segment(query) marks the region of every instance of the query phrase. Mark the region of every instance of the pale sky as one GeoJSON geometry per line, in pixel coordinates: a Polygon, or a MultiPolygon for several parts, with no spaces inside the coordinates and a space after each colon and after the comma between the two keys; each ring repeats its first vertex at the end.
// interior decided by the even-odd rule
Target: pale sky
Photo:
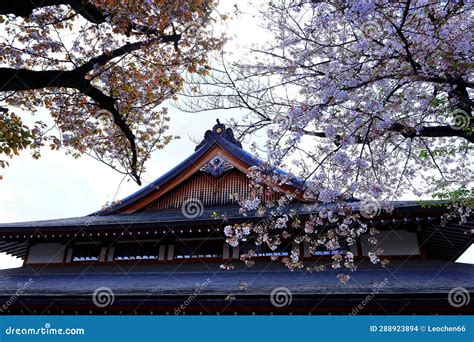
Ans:
{"type": "MultiPolygon", "coordinates": [[[[4,178],[0,183],[0,222],[28,221],[83,216],[98,210],[108,201],[112,201],[119,188],[116,199],[121,199],[140,189],[133,181],[125,182],[118,188],[123,176],[114,171],[110,168],[86,156],[75,160],[61,152],[45,151],[41,159],[35,160],[26,153],[10,161],[10,166],[4,172],[4,178]]],[[[217,117],[224,121],[237,113],[226,112],[199,114],[193,114],[181,113],[173,108],[171,129],[182,138],[175,141],[161,151],[157,151],[148,165],[146,174],[143,178],[144,186],[172,168],[194,152],[195,144],[190,138],[201,141],[205,131],[213,127],[217,117]]],[[[0,255],[0,269],[19,265],[19,261],[0,255]]]]}
{"type": "MultiPolygon", "coordinates": [[[[45,149],[40,160],[34,160],[29,153],[24,153],[10,161],[10,166],[3,171],[4,178],[0,183],[0,222],[10,222],[52,219],[87,215],[101,208],[105,202],[123,198],[138,190],[138,186],[131,181],[121,183],[123,176],[104,165],[86,156],[76,160],[60,151],[51,152],[45,149]]],[[[193,153],[196,144],[191,140],[200,141],[203,137],[204,133],[214,125],[217,117],[224,122],[232,117],[239,119],[244,113],[236,110],[194,114],[184,113],[170,106],[171,121],[170,133],[181,135],[181,139],[173,142],[163,150],[155,152],[147,166],[147,172],[143,178],[144,186],[154,180],[193,153]]],[[[229,21],[224,28],[227,32],[233,32],[230,36],[232,40],[226,49],[244,52],[241,42],[261,44],[268,38],[257,24],[257,20],[251,15],[244,15],[237,21],[229,21]]],[[[22,261],[0,254],[0,269],[20,266],[22,261]]],[[[220,12],[232,11],[233,1],[222,1],[220,12]]],[[[473,246],[463,258],[463,262],[474,263],[474,250],[473,246]]],[[[239,1],[239,8],[245,11],[251,12],[246,4],[239,1]]]]}

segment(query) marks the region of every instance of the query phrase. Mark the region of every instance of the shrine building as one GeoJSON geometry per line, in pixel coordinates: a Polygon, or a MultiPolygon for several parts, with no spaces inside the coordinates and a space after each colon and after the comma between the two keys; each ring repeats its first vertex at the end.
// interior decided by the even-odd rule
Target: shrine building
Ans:
{"type": "MultiPolygon", "coordinates": [[[[265,244],[257,245],[252,235],[233,248],[227,243],[223,227],[238,223],[257,223],[266,219],[251,211],[244,216],[235,194],[245,196],[251,189],[249,174],[251,168],[264,163],[244,150],[231,129],[218,122],[188,158],[144,188],[110,207],[82,217],[30,222],[0,223],[0,251],[23,260],[23,267],[0,271],[0,314],[176,314],[213,315],[256,314],[474,314],[474,306],[470,301],[474,293],[474,265],[454,263],[473,242],[474,221],[461,224],[455,219],[448,222],[439,221],[446,210],[444,206],[423,207],[416,201],[393,201],[394,211],[367,218],[367,222],[379,230],[379,244],[390,263],[386,266],[374,265],[369,261],[369,234],[362,235],[355,244],[331,251],[320,248],[312,252],[306,242],[283,241],[280,249],[273,251],[265,244]],[[351,279],[344,285],[336,277],[341,270],[310,272],[304,269],[289,271],[281,261],[272,261],[286,257],[296,247],[307,265],[331,259],[332,254],[352,252],[359,269],[350,273],[351,279]],[[255,266],[248,268],[239,258],[251,250],[255,252],[255,266]],[[469,300],[466,304],[453,301],[453,289],[459,289],[469,300]],[[232,265],[234,270],[226,270],[220,265],[232,265]]],[[[295,193],[294,199],[284,209],[292,212],[303,222],[317,211],[309,210],[304,198],[298,194],[302,181],[288,175],[288,181],[261,195],[262,203],[277,201],[286,194],[295,193]]],[[[287,175],[283,170],[273,170],[276,174],[287,175]]],[[[355,199],[352,204],[356,208],[361,204],[355,199]]]]}

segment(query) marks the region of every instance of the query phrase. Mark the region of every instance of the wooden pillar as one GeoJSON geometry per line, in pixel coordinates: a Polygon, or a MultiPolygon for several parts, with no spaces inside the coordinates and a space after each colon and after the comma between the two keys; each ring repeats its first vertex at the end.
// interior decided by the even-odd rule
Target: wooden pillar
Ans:
{"type": "Polygon", "coordinates": [[[416,232],[418,247],[420,255],[422,259],[426,259],[427,257],[426,249],[424,245],[423,236],[422,234],[423,230],[422,226],[421,225],[417,225],[417,229],[416,232]]]}
{"type": "Polygon", "coordinates": [[[359,258],[363,258],[364,257],[363,253],[361,240],[361,236],[359,236],[356,241],[357,247],[357,254],[359,258]]]}
{"type": "Polygon", "coordinates": [[[239,259],[240,257],[240,249],[238,244],[237,246],[233,247],[232,250],[232,258],[235,259],[239,259]]]}
{"type": "Polygon", "coordinates": [[[303,256],[306,257],[311,257],[311,253],[309,248],[310,246],[310,242],[306,241],[304,241],[303,244],[304,253],[303,256]]]}
{"type": "Polygon", "coordinates": [[[115,247],[110,247],[108,251],[107,260],[108,262],[112,262],[114,261],[114,257],[115,247]]]}
{"type": "Polygon", "coordinates": [[[353,253],[354,257],[358,257],[359,255],[358,247],[357,242],[357,240],[355,243],[347,247],[350,247],[348,248],[351,253],[353,253]]]}
{"type": "Polygon", "coordinates": [[[72,261],[73,252],[73,248],[69,248],[67,251],[66,257],[65,259],[65,263],[71,263],[72,261]]]}
{"type": "Polygon", "coordinates": [[[159,251],[158,260],[162,260],[161,261],[165,260],[165,255],[166,247],[165,245],[161,245],[160,247],[159,245],[159,251]]]}
{"type": "Polygon", "coordinates": [[[223,247],[223,259],[229,259],[230,257],[230,245],[226,242],[224,242],[223,247]]]}
{"type": "Polygon", "coordinates": [[[106,261],[107,253],[107,249],[106,247],[102,247],[100,253],[99,258],[99,262],[104,262],[106,261]]]}
{"type": "Polygon", "coordinates": [[[167,260],[174,260],[174,252],[175,246],[173,245],[169,245],[168,248],[167,260]]]}
{"type": "Polygon", "coordinates": [[[301,254],[301,247],[300,245],[302,244],[297,243],[294,241],[293,240],[292,250],[296,250],[300,253],[298,254],[301,254]]]}

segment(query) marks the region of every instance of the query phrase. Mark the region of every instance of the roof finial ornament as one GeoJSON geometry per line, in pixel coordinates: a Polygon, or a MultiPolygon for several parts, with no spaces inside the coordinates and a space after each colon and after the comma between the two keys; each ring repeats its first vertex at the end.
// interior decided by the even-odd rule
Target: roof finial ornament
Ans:
{"type": "Polygon", "coordinates": [[[207,130],[204,136],[204,140],[197,146],[195,150],[199,149],[203,146],[208,143],[212,143],[222,138],[228,141],[241,148],[242,148],[242,144],[236,139],[231,128],[227,128],[223,123],[221,123],[219,119],[216,119],[216,123],[212,130],[207,130]]]}
{"type": "Polygon", "coordinates": [[[215,133],[222,134],[225,130],[225,125],[221,123],[219,119],[216,119],[217,124],[215,126],[214,124],[213,130],[215,133]]]}

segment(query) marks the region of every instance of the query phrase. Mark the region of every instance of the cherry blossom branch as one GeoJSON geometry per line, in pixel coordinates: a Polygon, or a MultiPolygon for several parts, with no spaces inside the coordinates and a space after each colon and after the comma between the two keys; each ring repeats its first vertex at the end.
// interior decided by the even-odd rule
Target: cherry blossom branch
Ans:
{"type": "MultiPolygon", "coordinates": [[[[12,14],[21,17],[27,17],[31,15],[35,9],[51,6],[68,5],[78,14],[88,21],[94,24],[101,24],[107,22],[109,15],[106,11],[94,5],[91,1],[85,0],[21,0],[16,1],[5,1],[0,4],[0,15],[12,14]]],[[[126,29],[127,34],[134,33],[147,34],[145,35],[163,36],[163,32],[164,31],[131,22],[126,29]]],[[[172,36],[177,36],[177,34],[173,34],[172,36]]],[[[170,41],[176,42],[174,39],[170,41]]]]}
{"type": "Polygon", "coordinates": [[[24,17],[30,16],[35,9],[51,6],[68,5],[87,20],[95,24],[99,24],[105,22],[107,17],[105,13],[94,5],[92,2],[85,0],[17,0],[13,1],[5,1],[0,4],[0,15],[12,14],[17,16],[24,17]]]}

